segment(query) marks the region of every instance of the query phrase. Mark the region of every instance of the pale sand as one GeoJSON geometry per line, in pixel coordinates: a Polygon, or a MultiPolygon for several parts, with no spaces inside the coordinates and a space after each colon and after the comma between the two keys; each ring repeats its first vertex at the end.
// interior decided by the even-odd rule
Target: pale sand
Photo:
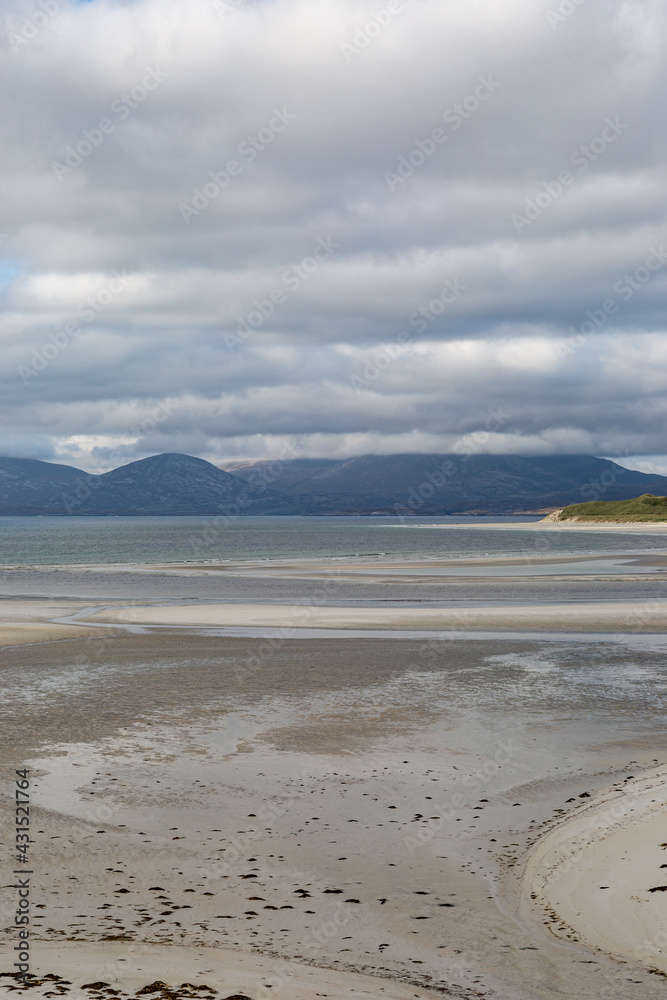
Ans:
{"type": "Polygon", "coordinates": [[[90,614],[85,620],[102,624],[151,625],[193,627],[240,627],[368,629],[497,630],[565,631],[622,632],[662,632],[667,630],[667,601],[657,600],[649,602],[588,602],[495,607],[430,608],[416,607],[346,607],[257,604],[199,604],[109,609],[90,614]]]}
{"type": "Polygon", "coordinates": [[[521,910],[524,916],[535,915],[556,938],[579,942],[667,974],[667,770],[664,767],[616,785],[608,791],[593,798],[538,841],[527,862],[522,885],[521,910]],[[649,892],[655,887],[664,887],[665,891],[649,892]]]}
{"type": "MultiPolygon", "coordinates": [[[[111,943],[58,943],[34,942],[36,960],[32,972],[37,975],[56,974],[71,982],[72,986],[66,995],[73,1000],[92,997],[91,991],[80,989],[85,984],[105,982],[118,989],[133,993],[158,980],[177,990],[185,980],[196,986],[206,985],[217,991],[221,998],[239,994],[252,998],[265,997],[274,1000],[311,1000],[319,995],[334,1000],[349,1000],[350,996],[391,1000],[428,1000],[438,995],[410,984],[299,964],[283,959],[210,948],[151,945],[139,942],[111,943]]],[[[38,997],[53,989],[53,983],[33,988],[38,997]]],[[[9,981],[0,979],[0,991],[6,993],[9,981]]],[[[160,1000],[160,991],[151,994],[153,1000],[160,1000]]],[[[191,995],[185,990],[183,996],[191,995]]]]}
{"type": "Polygon", "coordinates": [[[92,638],[106,636],[111,634],[111,630],[102,628],[90,630],[84,637],[81,628],[73,625],[68,625],[33,623],[19,623],[10,625],[0,624],[0,648],[4,648],[21,645],[28,645],[70,639],[92,638]]]}
{"type": "MultiPolygon", "coordinates": [[[[51,619],[73,615],[86,607],[85,602],[21,598],[23,599],[0,600],[0,648],[83,637],[81,628],[74,625],[54,623],[51,619]]],[[[91,631],[88,638],[92,638],[111,634],[110,630],[96,629],[91,631]]]]}
{"type": "Polygon", "coordinates": [[[647,529],[651,531],[655,528],[659,532],[667,528],[667,522],[646,521],[634,522],[621,522],[617,520],[605,521],[597,519],[592,520],[576,516],[563,521],[558,520],[560,514],[564,508],[560,508],[550,512],[543,520],[536,523],[543,525],[567,529],[573,527],[586,529],[595,528],[606,531],[613,530],[629,530],[634,532],[647,529]]]}
{"type": "Polygon", "coordinates": [[[652,522],[629,522],[625,523],[597,521],[593,522],[579,522],[575,521],[559,522],[549,521],[550,514],[541,521],[510,525],[499,523],[484,524],[486,528],[506,528],[510,530],[569,530],[588,531],[657,533],[661,534],[667,532],[667,522],[660,523],[652,522]]]}

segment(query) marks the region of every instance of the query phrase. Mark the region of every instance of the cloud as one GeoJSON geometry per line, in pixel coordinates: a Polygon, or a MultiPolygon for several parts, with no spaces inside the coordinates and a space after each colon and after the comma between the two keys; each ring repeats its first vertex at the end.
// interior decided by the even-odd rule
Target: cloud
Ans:
{"type": "Polygon", "coordinates": [[[527,453],[570,451],[660,456],[665,432],[665,136],[666,13],[650,0],[587,0],[562,22],[547,18],[553,3],[443,0],[377,2],[282,0],[101,0],[73,5],[55,0],[28,12],[22,0],[7,0],[0,25],[0,82],[13,97],[0,124],[1,250],[0,321],[3,448],[39,457],[56,454],[91,469],[163,450],[186,450],[212,459],[268,455],[297,438],[303,454],[351,454],[356,451],[447,450],[467,435],[487,433],[486,449],[527,453]],[[153,427],[150,414],[165,400],[170,411],[153,427]],[[505,413],[502,427],[485,430],[491,412],[505,413]]]}

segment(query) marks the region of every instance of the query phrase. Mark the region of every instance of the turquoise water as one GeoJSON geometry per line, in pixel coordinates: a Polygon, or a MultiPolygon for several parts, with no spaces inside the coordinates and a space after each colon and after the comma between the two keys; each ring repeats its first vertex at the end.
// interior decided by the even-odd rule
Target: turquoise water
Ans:
{"type": "MultiPolygon", "coordinates": [[[[0,517],[0,565],[57,565],[209,560],[240,560],[377,556],[420,557],[495,556],[510,555],[525,556],[610,553],[667,549],[667,537],[659,535],[639,534],[504,530],[484,527],[484,517],[420,518],[408,521],[398,518],[374,517],[241,517],[235,520],[194,517],[122,517],[92,518],[0,517]],[[446,526],[451,530],[433,530],[435,526],[446,526]]],[[[540,518],[494,517],[492,522],[513,525],[536,521],[540,518]]]]}

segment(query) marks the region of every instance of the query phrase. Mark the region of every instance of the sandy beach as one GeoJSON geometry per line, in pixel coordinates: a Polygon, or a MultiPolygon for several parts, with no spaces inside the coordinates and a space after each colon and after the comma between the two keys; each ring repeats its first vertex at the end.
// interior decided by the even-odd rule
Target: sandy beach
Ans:
{"type": "Polygon", "coordinates": [[[664,895],[667,891],[665,825],[667,806],[667,769],[663,767],[644,774],[630,777],[594,797],[540,840],[528,859],[522,886],[522,908],[524,913],[538,913],[543,923],[556,938],[584,942],[607,953],[667,974],[667,918],[664,895]]]}
{"type": "MultiPolygon", "coordinates": [[[[595,832],[575,854],[593,815],[667,757],[662,712],[665,606],[660,589],[664,555],[628,552],[624,557],[546,558],[536,566],[521,559],[387,560],[382,574],[374,561],[347,563],[324,596],[303,574],[331,571],[327,562],[297,561],[231,566],[74,567],[32,575],[49,595],[28,597],[31,570],[3,571],[6,587],[20,592],[0,602],[0,644],[4,737],[0,766],[7,785],[18,767],[30,766],[35,847],[33,973],[53,977],[30,987],[34,995],[132,996],[158,982],[150,996],[291,997],[492,997],[500,1000],[592,996],[658,998],[665,951],[659,932],[661,881],[655,856],[663,799],[656,783],[631,799],[642,820],[595,832]],[[635,928],[622,948],[621,931],[594,894],[612,899],[635,928]],[[623,854],[636,847],[648,866],[622,877],[623,854]],[[612,892],[589,888],[602,872],[590,859],[599,845],[612,892]],[[663,956],[637,952],[648,940],[663,956]],[[253,599],[215,599],[215,593],[241,594],[253,599]],[[264,638],[251,638],[252,628],[274,630],[264,638]],[[191,597],[171,598],[174,585],[191,597]],[[645,600],[628,597],[645,587],[645,600]]],[[[0,827],[5,846],[13,838],[8,810],[0,827]]],[[[1,936],[6,956],[15,933],[9,925],[1,936]]],[[[5,888],[4,913],[12,913],[12,888],[5,888]]],[[[12,993],[12,980],[0,976],[0,992],[12,993]]]]}

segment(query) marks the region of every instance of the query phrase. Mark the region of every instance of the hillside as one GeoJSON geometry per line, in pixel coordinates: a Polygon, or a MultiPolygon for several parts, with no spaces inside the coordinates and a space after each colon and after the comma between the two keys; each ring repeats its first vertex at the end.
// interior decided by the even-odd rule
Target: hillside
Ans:
{"type": "Polygon", "coordinates": [[[295,513],[295,502],[264,487],[255,487],[201,459],[179,454],[164,454],[135,462],[101,475],[91,475],[74,468],[36,461],[0,458],[0,515],[184,515],[226,515],[280,513],[295,513]]]}
{"type": "Polygon", "coordinates": [[[293,512],[294,505],[277,494],[260,487],[255,487],[201,459],[179,454],[164,454],[135,462],[97,477],[88,495],[83,496],[73,512],[84,515],[101,514],[183,515],[293,512]]]}
{"type": "Polygon", "coordinates": [[[75,491],[78,483],[86,478],[86,474],[76,468],[29,459],[0,458],[0,514],[8,515],[38,512],[45,512],[49,503],[57,502],[64,494],[75,491]]]}
{"type": "Polygon", "coordinates": [[[639,497],[621,501],[601,501],[570,505],[566,507],[557,514],[557,521],[575,520],[580,521],[598,521],[623,523],[634,522],[667,522],[667,496],[657,496],[647,493],[639,497]]]}
{"type": "Polygon", "coordinates": [[[436,515],[473,513],[512,514],[581,502],[601,495],[610,500],[625,500],[646,492],[667,493],[667,478],[628,470],[611,461],[584,455],[529,457],[506,455],[477,455],[400,454],[384,456],[367,455],[341,460],[296,459],[279,462],[225,463],[222,468],[257,486],[264,483],[294,499],[302,513],[336,514],[341,513],[368,513],[436,515]]]}

